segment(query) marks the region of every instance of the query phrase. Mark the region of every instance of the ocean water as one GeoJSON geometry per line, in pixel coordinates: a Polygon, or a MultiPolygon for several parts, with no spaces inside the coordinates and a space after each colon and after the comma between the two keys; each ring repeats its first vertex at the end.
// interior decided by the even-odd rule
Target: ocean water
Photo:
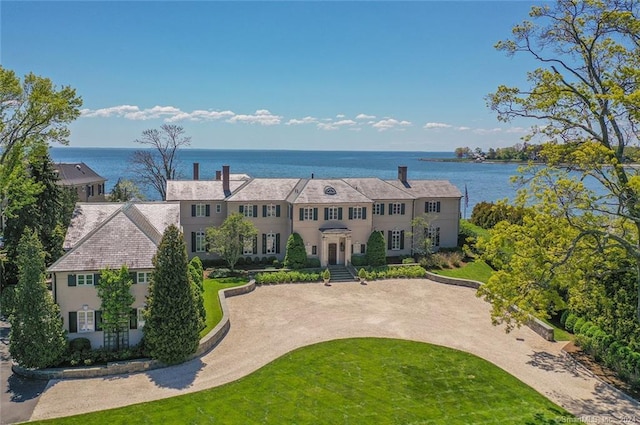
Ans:
{"type": "MultiPolygon", "coordinates": [[[[200,179],[214,179],[216,170],[221,170],[222,165],[229,165],[232,173],[246,173],[253,177],[270,177],[314,178],[377,177],[384,179],[396,179],[398,165],[407,166],[409,179],[450,180],[464,195],[465,185],[469,194],[468,217],[476,203],[483,201],[494,201],[514,198],[517,188],[511,184],[510,178],[517,173],[518,165],[501,163],[443,162],[421,160],[425,158],[436,159],[453,158],[455,154],[446,152],[305,151],[277,150],[226,150],[184,149],[178,152],[179,170],[184,179],[192,179],[193,162],[199,162],[200,179]]],[[[119,148],[97,148],[55,147],[50,150],[54,162],[83,162],[107,179],[106,190],[110,191],[120,177],[132,179],[130,159],[135,149],[119,148]]],[[[149,190],[144,190],[148,199],[158,199],[158,195],[149,190]]]]}

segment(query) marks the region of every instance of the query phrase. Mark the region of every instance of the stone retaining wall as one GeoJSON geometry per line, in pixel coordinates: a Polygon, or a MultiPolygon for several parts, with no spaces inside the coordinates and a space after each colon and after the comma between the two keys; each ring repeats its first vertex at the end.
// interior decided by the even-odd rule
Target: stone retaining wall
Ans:
{"type": "MultiPolygon", "coordinates": [[[[470,280],[448,277],[428,272],[426,274],[427,278],[436,282],[446,284],[469,287],[471,288],[478,289],[482,284],[482,282],[470,280]]],[[[546,340],[550,341],[554,341],[554,329],[550,326],[535,317],[531,317],[529,321],[526,322],[526,325],[546,340]]]]}
{"type": "MultiPolygon", "coordinates": [[[[26,369],[14,363],[12,367],[13,372],[18,375],[33,379],[47,380],[52,379],[74,379],[91,378],[112,375],[136,373],[166,367],[166,365],[156,360],[150,359],[138,359],[129,361],[111,362],[106,365],[68,368],[26,369]]],[[[216,346],[226,335],[230,327],[229,313],[226,303],[226,298],[249,293],[255,289],[255,281],[253,280],[245,285],[221,290],[218,294],[223,314],[222,318],[216,327],[201,339],[197,350],[189,359],[196,358],[204,354],[216,346]]]]}

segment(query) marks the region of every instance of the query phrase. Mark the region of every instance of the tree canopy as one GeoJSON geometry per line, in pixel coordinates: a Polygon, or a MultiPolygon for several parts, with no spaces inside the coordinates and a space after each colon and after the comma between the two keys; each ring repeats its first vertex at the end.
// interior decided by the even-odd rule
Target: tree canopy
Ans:
{"type": "Polygon", "coordinates": [[[15,72],[0,66],[0,164],[4,164],[7,158],[16,147],[28,145],[34,143],[56,143],[67,144],[70,133],[67,125],[79,116],[82,99],[76,95],[75,90],[68,86],[58,89],[50,79],[37,76],[32,73],[27,74],[21,82],[15,72]]]}
{"type": "Polygon", "coordinates": [[[245,218],[243,214],[235,213],[227,217],[221,226],[217,227],[208,228],[206,234],[206,239],[209,246],[209,252],[216,254],[226,261],[229,267],[233,270],[238,260],[243,254],[246,240],[252,242],[259,232],[253,223],[245,218]]]}
{"type": "MultiPolygon", "coordinates": [[[[501,86],[488,97],[488,106],[497,113],[499,120],[532,119],[538,122],[524,140],[528,142],[536,139],[544,143],[540,154],[549,167],[531,170],[521,176],[521,182],[530,184],[520,193],[519,205],[535,205],[538,210],[555,219],[562,219],[557,232],[563,231],[562,242],[547,246],[545,242],[551,232],[539,231],[530,242],[547,248],[536,255],[540,275],[517,282],[516,265],[511,265],[499,279],[513,281],[513,290],[502,289],[500,294],[497,284],[482,291],[494,304],[494,318],[510,320],[512,314],[507,307],[508,302],[524,305],[523,298],[538,306],[540,297],[550,297],[549,286],[556,285],[563,265],[569,264],[573,256],[584,249],[590,250],[591,257],[607,255],[621,249],[632,261],[636,282],[636,292],[640,294],[640,176],[636,169],[623,166],[625,147],[638,142],[637,132],[640,114],[640,3],[611,0],[559,0],[552,5],[531,8],[530,20],[514,26],[512,39],[497,43],[496,48],[510,55],[526,55],[540,62],[540,67],[528,72],[528,88],[501,86]],[[600,184],[596,192],[587,191],[582,183],[587,178],[600,184]]],[[[509,261],[521,260],[520,250],[509,261]]],[[[640,320],[640,297],[638,297],[637,315],[640,320]]],[[[581,270],[589,265],[576,264],[581,270]]]]}
{"type": "Polygon", "coordinates": [[[119,271],[108,269],[102,269],[100,276],[100,281],[97,290],[98,296],[101,300],[101,308],[102,328],[105,333],[105,346],[109,349],[118,350],[125,347],[120,346],[120,334],[128,330],[130,323],[131,306],[136,299],[131,292],[132,279],[127,266],[122,266],[119,271]]]}
{"type": "Polygon", "coordinates": [[[303,239],[299,234],[294,232],[289,236],[286,247],[286,252],[284,262],[285,267],[293,269],[300,269],[306,267],[307,259],[307,255],[303,239]]]}

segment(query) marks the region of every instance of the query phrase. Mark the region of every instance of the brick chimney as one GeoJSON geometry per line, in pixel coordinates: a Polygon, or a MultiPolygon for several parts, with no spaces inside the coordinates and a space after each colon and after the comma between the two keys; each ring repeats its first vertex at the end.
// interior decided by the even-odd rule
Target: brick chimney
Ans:
{"type": "Polygon", "coordinates": [[[399,180],[404,183],[408,182],[407,181],[407,166],[398,166],[398,180],[399,180]]]}
{"type": "Polygon", "coordinates": [[[199,180],[199,163],[195,162],[193,164],[193,180],[199,180]]]}
{"type": "Polygon", "coordinates": [[[223,165],[222,169],[222,173],[223,189],[225,196],[229,196],[231,194],[230,190],[230,186],[229,182],[230,178],[230,166],[228,165],[223,165]]]}
{"type": "Polygon", "coordinates": [[[215,179],[219,181],[220,180],[222,179],[222,175],[220,170],[216,170],[216,172],[215,179]]]}

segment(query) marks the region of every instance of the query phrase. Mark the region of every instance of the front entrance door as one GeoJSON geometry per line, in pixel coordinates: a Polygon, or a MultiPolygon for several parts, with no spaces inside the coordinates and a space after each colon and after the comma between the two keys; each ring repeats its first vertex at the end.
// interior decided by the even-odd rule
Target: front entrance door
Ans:
{"type": "Polygon", "coordinates": [[[328,261],[329,265],[333,265],[337,264],[337,244],[335,243],[330,243],[328,246],[328,261]]]}

